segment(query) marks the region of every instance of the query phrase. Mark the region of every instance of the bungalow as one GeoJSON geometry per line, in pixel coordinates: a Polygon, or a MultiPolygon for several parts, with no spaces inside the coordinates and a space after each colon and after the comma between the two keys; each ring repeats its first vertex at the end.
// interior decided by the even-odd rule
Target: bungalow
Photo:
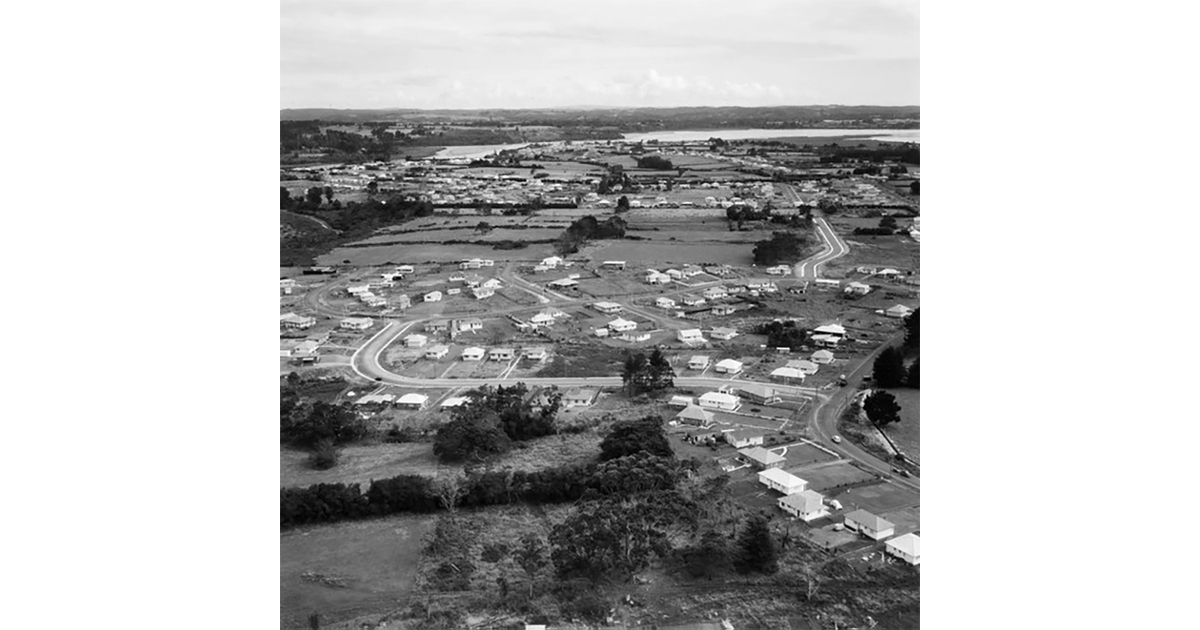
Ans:
{"type": "MultiPolygon", "coordinates": [[[[785,495],[795,494],[806,490],[807,482],[803,479],[782,470],[776,467],[769,467],[758,473],[759,482],[764,485],[785,495]]],[[[785,458],[780,457],[781,460],[785,458]]]]}
{"type": "Polygon", "coordinates": [[[896,318],[904,318],[910,315],[914,310],[903,305],[896,305],[884,311],[885,316],[896,318]]]}
{"type": "MultiPolygon", "coordinates": [[[[819,367],[815,362],[804,360],[793,360],[787,362],[786,367],[789,368],[794,369],[804,374],[805,376],[814,374],[818,371],[819,367]]],[[[824,353],[828,351],[820,351],[824,353]]]]}
{"type": "Polygon", "coordinates": [[[348,318],[341,320],[338,327],[345,330],[357,330],[359,331],[366,330],[372,327],[373,323],[372,318],[348,318]]]}
{"type": "Polygon", "coordinates": [[[556,319],[567,316],[567,313],[561,310],[554,307],[548,307],[540,311],[539,310],[539,315],[546,315],[556,319]]]}
{"type": "Polygon", "coordinates": [[[383,297],[370,295],[363,298],[363,303],[371,307],[382,307],[387,304],[387,300],[383,297]]]}
{"type": "Polygon", "coordinates": [[[840,286],[840,281],[832,279],[820,278],[816,278],[813,283],[817,289],[838,289],[840,286]]]}
{"type": "Polygon", "coordinates": [[[566,289],[574,287],[579,284],[576,280],[569,278],[564,278],[547,283],[549,287],[557,289],[566,289]]]}
{"type": "Polygon", "coordinates": [[[726,359],[718,362],[715,366],[715,371],[719,373],[733,374],[737,374],[741,372],[744,364],[739,361],[731,359],[726,359]]]}
{"type": "Polygon", "coordinates": [[[290,278],[286,279],[280,279],[280,291],[284,294],[290,295],[297,284],[295,280],[290,278]]]}
{"type": "Polygon", "coordinates": [[[599,302],[592,304],[593,308],[602,313],[609,314],[613,314],[621,311],[624,308],[619,304],[605,301],[607,302],[599,302]]]}
{"type": "Polygon", "coordinates": [[[478,269],[483,266],[482,261],[478,259],[471,259],[473,260],[464,261],[460,263],[459,268],[463,270],[472,269],[478,269]]]}
{"type": "Polygon", "coordinates": [[[448,346],[439,344],[431,347],[426,350],[424,356],[428,359],[438,360],[448,355],[449,350],[448,346]]]}
{"type": "Polygon", "coordinates": [[[617,318],[606,325],[613,332],[624,332],[633,330],[637,328],[637,323],[632,321],[621,318],[617,318]]]}
{"type": "Polygon", "coordinates": [[[713,414],[710,412],[696,405],[690,405],[678,413],[674,418],[683,424],[687,424],[699,426],[705,426],[709,424],[713,421],[713,414]]]}
{"type": "Polygon", "coordinates": [[[369,281],[367,286],[371,289],[391,288],[395,286],[395,284],[393,281],[386,279],[375,280],[369,281]]]}
{"type": "Polygon", "coordinates": [[[443,295],[441,291],[434,291],[423,295],[423,302],[433,302],[440,301],[443,295]]]}
{"type": "Polygon", "coordinates": [[[489,360],[498,361],[509,361],[513,359],[515,355],[514,349],[510,348],[492,348],[488,354],[489,360]]]}
{"type": "Polygon", "coordinates": [[[414,273],[414,267],[410,265],[402,265],[395,268],[396,272],[402,274],[410,274],[414,273]]]}
{"type": "Polygon", "coordinates": [[[546,348],[542,347],[532,347],[522,349],[522,357],[533,360],[542,361],[546,359],[548,355],[546,348]]]}
{"type": "Polygon", "coordinates": [[[493,267],[494,265],[494,260],[492,259],[483,259],[480,261],[483,267],[493,267]]]}
{"type": "Polygon", "coordinates": [[[891,277],[898,276],[902,275],[900,271],[896,269],[892,268],[886,268],[878,271],[878,275],[886,277],[891,277]]]}
{"type": "Polygon", "coordinates": [[[715,286],[707,288],[703,293],[704,297],[709,300],[721,299],[728,296],[728,290],[722,286],[715,286]]]}
{"type": "Polygon", "coordinates": [[[441,332],[447,332],[450,328],[450,323],[446,320],[435,320],[425,324],[423,328],[424,332],[430,332],[434,333],[441,332]]]}
{"type": "Polygon", "coordinates": [[[565,260],[561,257],[553,256],[545,258],[541,261],[541,265],[551,268],[555,268],[565,260]]]}
{"type": "Polygon", "coordinates": [[[319,341],[311,339],[306,339],[292,348],[291,355],[294,357],[308,357],[314,355],[321,344],[319,341]]]}
{"type": "Polygon", "coordinates": [[[629,342],[641,342],[649,340],[651,335],[647,332],[632,332],[621,335],[620,339],[629,342]]]}
{"type": "Polygon", "coordinates": [[[626,261],[603,261],[600,266],[606,269],[625,269],[626,261]]]}
{"type": "Polygon", "coordinates": [[[481,330],[483,327],[483,321],[479,318],[466,318],[462,319],[455,319],[450,322],[453,329],[459,332],[472,331],[472,332],[481,330]]]}
{"type": "Polygon", "coordinates": [[[712,308],[711,311],[715,316],[725,316],[734,313],[737,309],[732,305],[724,304],[720,304],[722,305],[717,305],[712,308]]]}
{"type": "Polygon", "coordinates": [[[664,297],[660,297],[656,299],[655,304],[656,307],[667,309],[674,309],[676,305],[675,301],[669,298],[664,297]]]}
{"type": "Polygon", "coordinates": [[[708,266],[703,268],[707,273],[718,276],[724,276],[731,275],[733,271],[732,267],[728,265],[720,265],[716,266],[708,266]]]}
{"type": "Polygon", "coordinates": [[[442,402],[439,406],[442,411],[443,410],[462,406],[468,403],[470,399],[466,397],[457,397],[449,397],[442,402]]]}
{"type": "Polygon", "coordinates": [[[485,353],[483,349],[478,347],[468,347],[463,350],[461,354],[461,359],[464,361],[479,361],[483,359],[485,353]]]}
{"type": "Polygon", "coordinates": [[[362,294],[370,291],[370,286],[366,284],[363,285],[351,286],[346,289],[347,293],[352,296],[358,296],[362,294]]]}
{"type": "Polygon", "coordinates": [[[846,336],[846,330],[843,326],[836,324],[825,324],[813,330],[813,334],[821,334],[835,336],[840,338],[846,336]]]}
{"type": "Polygon", "coordinates": [[[703,305],[706,301],[705,299],[691,294],[686,294],[681,297],[681,301],[684,305],[689,306],[696,306],[703,305]]]}
{"type": "Polygon", "coordinates": [[[693,397],[686,396],[674,395],[667,404],[669,407],[685,408],[694,405],[693,397]]]}
{"type": "Polygon", "coordinates": [[[827,350],[818,350],[811,355],[811,359],[814,363],[821,364],[828,364],[832,363],[835,355],[827,350]]]}
{"type": "Polygon", "coordinates": [[[428,341],[428,337],[420,334],[410,334],[404,340],[405,347],[415,348],[422,347],[426,345],[428,341]]]}
{"type": "Polygon", "coordinates": [[[401,295],[396,298],[396,306],[402,309],[406,309],[411,307],[411,299],[407,294],[401,295]]]}
{"type": "Polygon", "coordinates": [[[594,330],[594,335],[599,338],[607,338],[609,335],[609,330],[603,327],[602,328],[598,328],[594,330]]]}
{"type": "Polygon", "coordinates": [[[786,275],[790,273],[792,269],[787,264],[783,264],[767,268],[766,273],[773,275],[786,275]]]}
{"type": "Polygon", "coordinates": [[[688,369],[697,370],[702,370],[707,368],[710,363],[710,356],[697,355],[696,356],[692,356],[688,363],[688,369]]]}
{"type": "Polygon", "coordinates": [[[393,402],[395,397],[393,395],[385,394],[370,394],[359,397],[352,403],[357,406],[378,405],[385,405],[393,402]]]}
{"type": "Polygon", "coordinates": [[[831,335],[819,334],[811,337],[811,340],[816,346],[824,348],[836,348],[841,338],[831,335]]]}
{"type": "Polygon", "coordinates": [[[675,269],[667,269],[664,273],[672,279],[675,280],[680,280],[684,278],[682,271],[675,269]]]}
{"type": "Polygon", "coordinates": [[[776,369],[771,372],[771,377],[782,380],[786,383],[789,379],[803,381],[806,375],[801,371],[797,369],[788,367],[782,367],[776,369]]]}
{"type": "Polygon", "coordinates": [[[871,286],[858,282],[850,282],[844,289],[844,293],[851,295],[856,295],[860,296],[868,294],[871,290],[871,286]]]}
{"type": "Polygon", "coordinates": [[[657,284],[668,284],[672,281],[672,277],[666,274],[652,271],[645,275],[645,282],[652,285],[657,284]]]}
{"type": "Polygon", "coordinates": [[[551,268],[544,265],[538,264],[533,267],[533,271],[536,273],[546,272],[551,270],[551,268]]]}
{"type": "Polygon", "coordinates": [[[736,448],[742,449],[752,446],[762,446],[764,438],[762,430],[748,429],[738,429],[724,433],[724,437],[725,441],[736,448]]]}
{"type": "Polygon", "coordinates": [[[417,410],[422,410],[427,407],[429,399],[428,395],[416,393],[410,393],[402,396],[396,401],[396,406],[417,410]]]}
{"type": "Polygon", "coordinates": [[[461,288],[448,288],[446,291],[446,295],[458,295],[462,292],[461,288]]]}
{"type": "Polygon", "coordinates": [[[850,530],[864,535],[877,541],[894,535],[894,524],[860,508],[845,515],[844,522],[846,528],[850,530]]]}
{"type": "Polygon", "coordinates": [[[787,459],[783,456],[758,446],[753,446],[738,450],[739,455],[759,470],[778,468],[787,459]]]}
{"type": "Polygon", "coordinates": [[[565,393],[562,400],[563,405],[568,408],[590,406],[594,401],[597,395],[598,390],[591,388],[576,388],[565,393]]]}
{"type": "Polygon", "coordinates": [[[685,439],[693,444],[710,443],[715,443],[721,433],[718,427],[712,427],[710,428],[701,428],[687,433],[685,439]]]}
{"type": "Polygon", "coordinates": [[[739,395],[749,399],[754,403],[766,405],[780,402],[781,398],[776,394],[773,388],[755,383],[745,383],[737,386],[736,389],[739,395]]]}
{"type": "Polygon", "coordinates": [[[859,266],[856,268],[856,272],[861,274],[872,275],[878,273],[878,267],[872,266],[859,266]]]}
{"type": "Polygon", "coordinates": [[[700,396],[698,402],[699,406],[726,411],[736,411],[740,406],[740,400],[734,395],[718,392],[709,392],[700,396]]]}
{"type": "Polygon", "coordinates": [[[530,322],[536,326],[545,326],[552,325],[555,319],[550,315],[540,312],[531,317],[530,322]]]}
{"type": "Polygon", "coordinates": [[[726,327],[716,327],[709,333],[714,339],[723,340],[731,340],[739,334],[735,329],[726,327]]]}
{"type": "Polygon", "coordinates": [[[501,281],[495,278],[491,278],[482,282],[481,287],[495,290],[500,288],[502,285],[501,281]]]}
{"type": "Polygon", "coordinates": [[[885,542],[885,552],[912,565],[920,565],[920,539],[918,535],[912,533],[908,533],[885,542]]]}
{"type": "Polygon", "coordinates": [[[462,278],[462,282],[468,287],[472,288],[480,286],[483,282],[484,278],[478,274],[473,273],[462,278]]]}
{"type": "Polygon", "coordinates": [[[280,316],[280,326],[286,329],[297,330],[310,328],[316,324],[316,319],[312,317],[301,316],[294,313],[288,313],[280,316]]]}
{"type": "Polygon", "coordinates": [[[779,499],[778,506],[785,512],[806,522],[814,520],[828,514],[828,510],[824,507],[824,497],[820,494],[811,490],[805,490],[798,493],[791,494],[779,499]]]}
{"type": "Polygon", "coordinates": [[[479,287],[471,289],[473,297],[478,300],[487,298],[495,295],[495,289],[488,287],[479,287]]]}
{"type": "Polygon", "coordinates": [[[700,329],[685,329],[677,332],[677,340],[684,343],[704,343],[705,340],[700,329]]]}

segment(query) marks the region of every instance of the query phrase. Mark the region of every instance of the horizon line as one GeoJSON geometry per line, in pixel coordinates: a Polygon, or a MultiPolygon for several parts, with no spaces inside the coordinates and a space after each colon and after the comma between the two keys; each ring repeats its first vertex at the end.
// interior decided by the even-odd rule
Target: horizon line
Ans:
{"type": "Polygon", "coordinates": [[[796,107],[814,108],[851,107],[910,108],[915,107],[919,109],[920,105],[832,104],[815,104],[801,105],[789,104],[787,105],[660,105],[650,106],[628,105],[553,105],[526,107],[352,107],[308,106],[288,107],[282,108],[278,111],[318,109],[344,111],[467,111],[504,110],[516,111],[521,110],[576,109],[611,110],[636,109],[672,109],[691,108],[708,109],[723,108],[756,109],[796,107]]]}

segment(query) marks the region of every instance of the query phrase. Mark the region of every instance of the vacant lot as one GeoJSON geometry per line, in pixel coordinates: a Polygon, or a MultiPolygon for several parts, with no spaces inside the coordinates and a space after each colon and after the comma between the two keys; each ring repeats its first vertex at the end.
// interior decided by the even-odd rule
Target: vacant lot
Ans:
{"type": "Polygon", "coordinates": [[[281,534],[280,551],[280,577],[281,629],[308,628],[307,616],[314,612],[320,614],[323,626],[362,615],[392,609],[412,591],[419,568],[422,539],[431,529],[436,517],[406,515],[363,522],[355,522],[290,531],[281,534]]]}
{"type": "Polygon", "coordinates": [[[352,245],[367,244],[420,243],[443,243],[449,241],[532,241],[558,238],[563,228],[538,228],[518,229],[498,227],[484,232],[476,231],[473,225],[455,229],[438,229],[381,234],[357,241],[352,245]]]}
{"type": "Polygon", "coordinates": [[[786,461],[782,467],[786,469],[791,469],[798,467],[806,466],[818,463],[827,462],[837,459],[837,455],[832,455],[810,444],[801,443],[788,446],[785,453],[786,461]]]}
{"type": "Polygon", "coordinates": [[[584,253],[593,260],[624,260],[634,263],[682,263],[748,265],[753,262],[752,248],[749,244],[739,245],[724,245],[712,243],[696,244],[667,243],[656,241],[652,243],[640,242],[614,241],[598,246],[588,246],[584,253]]]}
{"type": "Polygon", "coordinates": [[[825,493],[832,489],[863,482],[876,478],[874,474],[868,473],[845,462],[840,462],[833,464],[800,469],[793,469],[789,467],[788,471],[806,480],[809,488],[818,492],[825,493]]]}
{"type": "Polygon", "coordinates": [[[430,443],[405,443],[356,446],[349,446],[342,448],[338,467],[324,471],[313,470],[307,464],[308,452],[286,449],[281,450],[280,487],[302,487],[320,483],[360,483],[364,485],[372,479],[383,479],[402,474],[436,475],[439,467],[430,443]]]}
{"type": "Polygon", "coordinates": [[[474,245],[457,245],[453,247],[436,244],[398,244],[367,247],[340,247],[318,258],[317,263],[321,265],[335,265],[344,264],[360,266],[375,266],[396,264],[432,262],[446,262],[472,258],[482,258],[500,261],[523,260],[535,260],[554,255],[553,244],[535,244],[519,250],[499,250],[488,246],[474,245]]]}
{"type": "Polygon", "coordinates": [[[859,487],[834,496],[848,510],[861,508],[878,515],[903,508],[917,505],[919,500],[917,494],[912,491],[888,482],[884,482],[877,484],[859,487]]]}
{"type": "Polygon", "coordinates": [[[496,469],[511,468],[515,470],[534,471],[558,466],[582,463],[596,458],[600,452],[599,446],[602,439],[598,433],[587,432],[576,434],[567,434],[548,436],[524,442],[516,442],[512,450],[498,459],[493,465],[496,469]]]}

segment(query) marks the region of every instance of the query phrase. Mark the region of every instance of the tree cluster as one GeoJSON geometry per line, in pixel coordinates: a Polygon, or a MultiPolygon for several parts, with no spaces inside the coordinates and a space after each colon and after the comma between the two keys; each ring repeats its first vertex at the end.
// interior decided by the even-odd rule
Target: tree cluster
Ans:
{"type": "Polygon", "coordinates": [[[572,222],[560,236],[556,244],[556,248],[559,254],[564,256],[578,251],[587,241],[597,239],[620,239],[625,237],[626,229],[628,224],[626,220],[618,216],[611,216],[602,223],[590,214],[572,222]]]}
{"type": "Polygon", "coordinates": [[[896,348],[889,346],[882,351],[873,364],[873,378],[877,386],[883,388],[890,388],[904,386],[906,374],[903,353],[896,348]]]}
{"type": "Polygon", "coordinates": [[[675,373],[668,360],[661,350],[656,348],[648,358],[640,352],[627,355],[623,366],[622,379],[627,393],[631,395],[671,388],[674,384],[675,373]]]}
{"type": "Polygon", "coordinates": [[[904,344],[906,348],[919,349],[919,335],[920,331],[919,326],[919,308],[918,308],[905,318],[904,325],[906,333],[904,344]]]}
{"type": "Polygon", "coordinates": [[[876,426],[882,429],[889,424],[901,421],[900,415],[901,407],[892,394],[881,390],[877,390],[868,395],[863,402],[863,409],[870,421],[876,426]]]}
{"type": "Polygon", "coordinates": [[[659,155],[648,155],[637,158],[637,164],[638,168],[660,170],[672,170],[675,168],[671,161],[659,155]]]}
{"type": "Polygon", "coordinates": [[[673,457],[674,453],[666,437],[661,417],[655,416],[647,416],[640,419],[622,420],[615,423],[600,445],[600,461],[607,461],[644,452],[657,457],[673,457]]]}
{"type": "Polygon", "coordinates": [[[755,330],[756,334],[767,335],[767,347],[796,349],[805,344],[807,337],[807,331],[797,325],[793,320],[775,320],[760,324],[755,330]]]}
{"type": "Polygon", "coordinates": [[[483,387],[469,394],[470,401],[454,410],[451,420],[437,429],[434,444],[434,452],[442,461],[454,462],[478,460],[506,452],[514,441],[524,441],[555,433],[554,420],[561,406],[562,393],[551,391],[540,399],[535,399],[524,382],[511,386],[483,387]]]}
{"type": "Polygon", "coordinates": [[[806,241],[805,237],[794,232],[773,232],[771,239],[757,242],[753,250],[753,257],[756,265],[771,266],[783,263],[794,263],[801,257],[806,241]]]}

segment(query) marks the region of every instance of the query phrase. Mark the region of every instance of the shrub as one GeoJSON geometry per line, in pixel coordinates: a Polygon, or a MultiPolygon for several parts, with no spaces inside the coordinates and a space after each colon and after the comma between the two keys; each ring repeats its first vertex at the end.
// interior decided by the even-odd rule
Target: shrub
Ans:
{"type": "Polygon", "coordinates": [[[308,461],[310,467],[317,470],[328,470],[336,467],[339,462],[340,453],[337,447],[332,440],[324,439],[316,444],[313,451],[310,455],[308,461]]]}

